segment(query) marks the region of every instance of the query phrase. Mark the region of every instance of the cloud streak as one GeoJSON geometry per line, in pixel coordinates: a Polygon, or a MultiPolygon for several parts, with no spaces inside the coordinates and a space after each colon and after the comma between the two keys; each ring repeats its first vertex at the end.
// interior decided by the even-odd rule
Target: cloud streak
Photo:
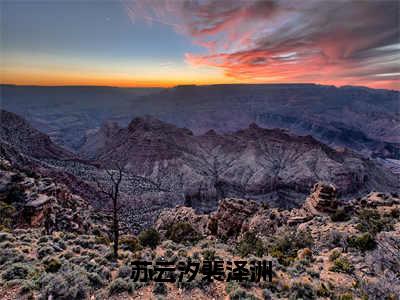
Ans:
{"type": "Polygon", "coordinates": [[[150,20],[155,20],[174,27],[177,32],[190,36],[196,44],[203,46],[206,50],[205,54],[186,53],[185,60],[192,65],[205,65],[222,69],[226,76],[246,82],[307,82],[311,81],[330,84],[356,84],[399,89],[400,57],[400,43],[399,2],[395,0],[372,1],[352,1],[346,0],[324,1],[320,0],[298,1],[283,0],[269,1],[233,1],[220,0],[210,1],[140,1],[127,3],[129,13],[135,12],[135,17],[150,20]]]}

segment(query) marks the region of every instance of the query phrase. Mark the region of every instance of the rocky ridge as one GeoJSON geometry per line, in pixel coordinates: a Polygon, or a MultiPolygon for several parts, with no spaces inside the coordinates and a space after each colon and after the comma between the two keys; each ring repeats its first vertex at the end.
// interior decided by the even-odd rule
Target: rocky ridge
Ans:
{"type": "Polygon", "coordinates": [[[4,220],[5,205],[1,207],[2,226],[0,234],[0,298],[5,299],[40,299],[52,297],[56,299],[149,299],[159,297],[178,299],[235,299],[239,298],[260,299],[331,299],[336,296],[375,299],[394,298],[398,293],[400,267],[398,253],[400,246],[400,200],[398,194],[372,192],[365,196],[349,201],[343,201],[336,197],[334,186],[322,182],[315,185],[303,206],[297,209],[287,210],[268,207],[251,200],[226,198],[219,201],[218,209],[210,214],[198,214],[193,208],[182,206],[162,210],[153,226],[155,230],[145,230],[137,236],[121,232],[120,257],[117,261],[111,259],[111,243],[106,232],[110,227],[107,216],[96,212],[82,198],[71,193],[66,186],[58,184],[48,178],[26,173],[15,168],[10,162],[3,159],[0,165],[0,199],[2,203],[16,207],[11,220],[4,220]],[[131,261],[138,259],[148,261],[168,261],[187,260],[202,261],[211,259],[236,260],[266,259],[272,261],[274,270],[273,281],[256,283],[219,282],[205,283],[200,275],[191,283],[143,283],[133,282],[130,276],[131,268],[127,267],[131,261]],[[338,217],[338,213],[344,208],[346,215],[338,217]],[[156,245],[146,243],[155,239],[156,245]],[[22,218],[27,211],[29,218],[22,218]],[[157,234],[149,239],[149,234],[157,234]]]}
{"type": "Polygon", "coordinates": [[[59,231],[68,232],[75,232],[79,234],[90,232],[95,228],[106,233],[109,231],[108,225],[110,221],[110,217],[93,209],[89,203],[78,195],[72,193],[66,185],[55,182],[53,178],[48,177],[44,177],[39,174],[32,171],[20,170],[13,166],[10,161],[0,158],[0,201],[2,208],[1,224],[6,228],[5,224],[11,227],[26,228],[36,227],[37,228],[46,228],[47,232],[59,231]]]}
{"type": "Polygon", "coordinates": [[[151,117],[135,118],[126,128],[120,129],[101,143],[95,156],[96,162],[104,168],[111,167],[113,161],[122,162],[131,170],[138,174],[156,179],[161,178],[171,181],[170,185],[175,184],[178,177],[183,180],[183,191],[186,201],[192,203],[192,206],[203,211],[215,210],[219,199],[230,197],[247,198],[269,203],[270,205],[287,208],[300,205],[310,188],[318,181],[332,182],[336,186],[338,195],[350,197],[373,190],[392,191],[397,189],[398,177],[377,163],[346,150],[335,150],[319,142],[310,136],[297,136],[280,129],[264,129],[252,123],[248,128],[233,133],[219,134],[212,130],[198,137],[187,129],[168,124],[151,117]]]}

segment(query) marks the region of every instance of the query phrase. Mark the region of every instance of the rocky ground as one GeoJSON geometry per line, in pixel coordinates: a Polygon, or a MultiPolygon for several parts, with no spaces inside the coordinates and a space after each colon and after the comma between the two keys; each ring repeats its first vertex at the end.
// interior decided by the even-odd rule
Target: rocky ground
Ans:
{"type": "Polygon", "coordinates": [[[7,299],[365,299],[400,299],[400,200],[397,194],[372,192],[362,197],[344,202],[337,199],[335,186],[321,183],[315,185],[302,207],[290,210],[271,208],[253,201],[240,199],[225,199],[220,201],[217,210],[210,214],[197,214],[192,208],[183,206],[162,210],[153,227],[133,236],[122,227],[118,260],[112,259],[109,216],[93,209],[85,200],[74,194],[64,185],[56,183],[49,178],[14,169],[8,161],[2,160],[0,166],[0,219],[1,223],[0,242],[0,299],[7,299]],[[190,258],[192,262],[214,261],[263,260],[272,261],[273,271],[272,282],[262,281],[258,283],[246,282],[204,281],[199,273],[192,282],[173,283],[134,282],[131,276],[132,268],[128,266],[135,260],[150,261],[154,263],[162,261],[186,261],[190,258]]]}

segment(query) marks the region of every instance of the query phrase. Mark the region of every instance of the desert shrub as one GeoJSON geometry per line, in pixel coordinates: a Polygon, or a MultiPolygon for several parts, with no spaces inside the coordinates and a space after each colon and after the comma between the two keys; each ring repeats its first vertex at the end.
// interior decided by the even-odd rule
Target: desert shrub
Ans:
{"type": "Polygon", "coordinates": [[[2,266],[6,264],[10,264],[24,261],[24,257],[20,252],[13,248],[6,248],[0,247],[0,266],[2,266]]]}
{"type": "Polygon", "coordinates": [[[14,247],[13,243],[12,243],[8,241],[0,243],[0,247],[4,249],[10,248],[14,248],[14,247]]]}
{"type": "Polygon", "coordinates": [[[110,280],[111,278],[111,272],[107,267],[103,266],[98,266],[95,271],[95,273],[99,275],[105,280],[110,280]]]}
{"type": "Polygon", "coordinates": [[[54,252],[54,251],[53,247],[47,246],[47,245],[45,246],[41,248],[40,247],[38,251],[37,252],[37,256],[39,259],[43,259],[45,257],[53,254],[54,252]]]}
{"type": "Polygon", "coordinates": [[[376,247],[376,243],[374,238],[369,232],[363,234],[355,236],[352,236],[348,238],[348,245],[351,247],[358,249],[363,252],[370,250],[372,250],[376,247]]]}
{"type": "Polygon", "coordinates": [[[166,295],[167,293],[167,288],[165,284],[166,283],[161,282],[157,282],[157,284],[156,282],[153,288],[153,293],[157,295],[166,295]]]}
{"type": "Polygon", "coordinates": [[[64,258],[68,260],[72,258],[73,257],[73,253],[70,251],[66,251],[61,254],[60,255],[61,258],[64,258]]]}
{"type": "Polygon", "coordinates": [[[40,278],[39,283],[40,281],[41,295],[42,299],[46,299],[50,297],[54,299],[62,299],[69,300],[86,299],[89,288],[89,281],[87,277],[87,273],[82,269],[78,267],[70,265],[64,265],[59,272],[55,273],[47,273],[40,278]]]}
{"type": "Polygon", "coordinates": [[[313,239],[309,231],[286,231],[278,236],[276,240],[272,243],[271,248],[271,252],[270,254],[278,259],[278,262],[286,266],[293,262],[297,256],[297,251],[306,247],[311,248],[313,244],[313,239]]]}
{"type": "Polygon", "coordinates": [[[303,264],[307,264],[312,260],[312,256],[313,254],[311,249],[309,248],[304,248],[304,249],[298,252],[298,257],[302,260],[303,264]]]}
{"type": "Polygon", "coordinates": [[[316,271],[312,269],[308,269],[307,272],[311,277],[316,278],[320,278],[320,272],[318,271],[316,271]]]}
{"type": "Polygon", "coordinates": [[[88,251],[87,254],[91,260],[92,259],[97,258],[99,255],[99,253],[95,251],[88,251]]]}
{"type": "Polygon", "coordinates": [[[115,261],[115,257],[113,251],[109,251],[105,254],[104,258],[108,260],[109,261],[115,261]]]}
{"type": "Polygon", "coordinates": [[[208,227],[209,230],[212,235],[217,235],[218,231],[218,221],[216,219],[212,218],[209,222],[208,227]]]}
{"type": "Polygon", "coordinates": [[[8,281],[16,279],[24,279],[28,277],[29,272],[33,271],[32,270],[30,266],[26,264],[20,263],[15,263],[6,268],[5,270],[2,274],[2,276],[3,280],[8,281]]]}
{"type": "Polygon", "coordinates": [[[67,240],[72,240],[76,239],[77,235],[75,233],[69,232],[67,234],[66,232],[64,239],[67,240]]]}
{"type": "Polygon", "coordinates": [[[250,254],[254,254],[259,257],[260,257],[264,254],[265,250],[263,243],[256,235],[255,233],[251,232],[246,232],[243,237],[243,238],[236,247],[237,251],[241,257],[245,257],[250,254]]]}
{"type": "Polygon", "coordinates": [[[32,239],[30,235],[29,237],[29,234],[24,234],[20,236],[20,240],[23,242],[32,243],[32,239]]]}
{"type": "Polygon", "coordinates": [[[30,293],[37,288],[35,283],[31,280],[25,280],[21,283],[19,291],[20,296],[21,295],[25,295],[29,293],[30,293]]]}
{"type": "Polygon", "coordinates": [[[338,300],[353,300],[354,298],[352,294],[346,293],[347,294],[343,294],[338,296],[338,300]]]}
{"type": "Polygon", "coordinates": [[[88,278],[90,283],[90,286],[97,289],[103,287],[105,284],[102,278],[99,274],[91,272],[90,271],[87,275],[88,278]]]}
{"type": "Polygon", "coordinates": [[[319,297],[325,297],[327,298],[331,296],[331,293],[327,287],[322,283],[321,283],[319,287],[318,287],[316,291],[316,295],[319,297]]]}
{"type": "MultiPolygon", "coordinates": [[[[175,254],[175,252],[169,249],[166,249],[164,253],[164,255],[166,258],[170,258],[174,256],[175,254]]],[[[178,254],[180,257],[180,253],[178,250],[178,254]]]]}
{"type": "Polygon", "coordinates": [[[167,249],[173,250],[177,250],[179,247],[179,245],[174,242],[170,240],[165,240],[162,244],[162,248],[167,249]]]}
{"type": "Polygon", "coordinates": [[[50,241],[51,241],[51,236],[47,235],[44,235],[40,237],[37,242],[39,244],[44,244],[50,241]]]}
{"type": "Polygon", "coordinates": [[[2,224],[0,224],[0,232],[9,232],[7,233],[11,232],[11,228],[2,224]]]}
{"type": "Polygon", "coordinates": [[[94,260],[94,262],[98,265],[103,266],[108,265],[108,263],[107,259],[106,259],[102,257],[96,257],[94,260]]]}
{"type": "Polygon", "coordinates": [[[398,208],[394,208],[390,211],[389,215],[391,218],[395,218],[396,219],[400,218],[400,209],[398,208]]]}
{"type": "Polygon", "coordinates": [[[198,288],[204,291],[206,291],[210,286],[210,282],[209,282],[206,280],[202,280],[202,278],[201,276],[197,276],[191,281],[187,281],[183,280],[182,282],[177,282],[175,283],[177,288],[181,288],[188,291],[193,289],[198,288]]]}
{"type": "Polygon", "coordinates": [[[109,245],[110,243],[110,239],[107,237],[102,235],[100,236],[95,236],[95,241],[93,241],[97,244],[109,245]]]}
{"type": "Polygon", "coordinates": [[[160,235],[157,230],[153,229],[155,228],[151,228],[141,232],[138,237],[139,240],[141,245],[145,247],[149,247],[152,249],[154,249],[159,245],[160,241],[160,235]]]}
{"type": "Polygon", "coordinates": [[[229,299],[232,300],[260,300],[257,297],[241,288],[240,288],[233,290],[229,295],[229,299]]]}
{"type": "Polygon", "coordinates": [[[263,299],[266,300],[272,300],[272,294],[270,290],[266,288],[264,289],[263,290],[263,299]]]}
{"type": "Polygon", "coordinates": [[[13,174],[10,179],[11,179],[12,184],[13,183],[17,183],[20,182],[25,178],[19,173],[15,173],[17,174],[13,174]]]}
{"type": "Polygon", "coordinates": [[[56,242],[54,246],[57,248],[59,249],[57,250],[64,250],[66,249],[66,245],[64,241],[61,240],[57,242],[57,244],[56,242]]]}
{"type": "Polygon", "coordinates": [[[203,260],[210,261],[214,260],[215,258],[215,252],[216,254],[215,250],[213,250],[207,249],[202,252],[203,260]]]}
{"type": "Polygon", "coordinates": [[[79,246],[74,246],[71,248],[73,252],[78,254],[81,253],[81,247],[79,246]]]}
{"type": "Polygon", "coordinates": [[[337,250],[333,250],[330,255],[329,258],[329,260],[333,262],[334,261],[341,256],[341,253],[337,250]]]}
{"type": "Polygon", "coordinates": [[[201,257],[199,252],[198,251],[194,251],[192,254],[191,258],[194,260],[200,260],[201,257]]]}
{"type": "Polygon", "coordinates": [[[117,278],[110,283],[109,288],[109,294],[112,295],[118,294],[127,291],[129,291],[130,287],[128,283],[128,282],[121,278],[117,278]]]}
{"type": "Polygon", "coordinates": [[[299,282],[294,282],[291,287],[290,290],[290,295],[289,299],[291,300],[300,299],[315,299],[316,297],[314,290],[310,284],[299,282]]]}
{"type": "Polygon", "coordinates": [[[378,233],[382,231],[392,230],[393,228],[392,220],[388,218],[382,218],[379,213],[375,210],[371,209],[364,209],[359,212],[358,217],[359,222],[357,225],[357,229],[358,229],[363,232],[368,232],[372,235],[374,236],[378,233]]]}
{"type": "Polygon", "coordinates": [[[82,256],[76,256],[71,259],[70,258],[70,262],[75,264],[78,265],[85,266],[89,264],[91,260],[89,256],[85,255],[80,255],[82,256]]]}
{"type": "Polygon", "coordinates": [[[11,242],[15,241],[15,239],[12,234],[5,232],[0,232],[0,243],[7,241],[11,242]]]}
{"type": "Polygon", "coordinates": [[[226,283],[225,288],[226,293],[229,294],[233,292],[235,290],[239,288],[239,284],[236,282],[234,281],[230,281],[226,283]]]}
{"type": "Polygon", "coordinates": [[[119,241],[120,247],[125,250],[130,250],[128,251],[134,252],[140,250],[140,245],[138,239],[133,236],[127,235],[126,236],[122,236],[120,240],[119,241]]]}
{"type": "Polygon", "coordinates": [[[345,245],[346,241],[346,235],[343,233],[338,231],[332,230],[329,234],[327,238],[327,245],[330,247],[342,247],[345,245]]]}
{"type": "Polygon", "coordinates": [[[57,272],[61,267],[62,265],[61,261],[57,258],[55,257],[51,257],[51,258],[44,260],[43,263],[45,264],[45,268],[46,272],[53,273],[57,272]]]}
{"type": "Polygon", "coordinates": [[[349,262],[347,258],[343,257],[339,257],[333,261],[333,265],[330,269],[330,271],[344,273],[351,274],[354,270],[354,266],[349,262]]]}
{"type": "Polygon", "coordinates": [[[24,202],[26,197],[25,193],[22,188],[19,185],[13,184],[9,190],[7,198],[8,201],[6,202],[11,203],[22,203],[24,202]]]}
{"type": "Polygon", "coordinates": [[[118,269],[118,273],[117,277],[120,278],[128,278],[130,277],[132,272],[132,268],[128,266],[122,266],[118,269]]]}
{"type": "Polygon", "coordinates": [[[346,211],[344,208],[337,208],[333,214],[331,216],[331,220],[334,222],[343,222],[347,221],[351,219],[351,217],[346,211]]]}
{"type": "Polygon", "coordinates": [[[78,237],[75,242],[77,244],[83,248],[86,249],[92,249],[94,245],[94,241],[92,240],[88,237],[84,235],[78,237]]]}
{"type": "Polygon", "coordinates": [[[167,238],[172,240],[173,241],[178,243],[187,242],[194,242],[198,241],[201,237],[193,227],[189,223],[185,222],[178,222],[170,227],[167,232],[167,238]]]}
{"type": "Polygon", "coordinates": [[[10,228],[13,222],[13,217],[16,211],[15,207],[2,201],[0,201],[0,225],[4,226],[6,228],[10,228]]]}

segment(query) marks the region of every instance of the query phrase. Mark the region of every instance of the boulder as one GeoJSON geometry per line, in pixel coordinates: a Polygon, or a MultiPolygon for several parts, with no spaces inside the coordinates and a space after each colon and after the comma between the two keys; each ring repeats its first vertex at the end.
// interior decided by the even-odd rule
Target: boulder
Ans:
{"type": "Polygon", "coordinates": [[[230,198],[231,199],[224,199],[219,202],[219,206],[217,211],[210,216],[209,228],[212,233],[220,237],[227,238],[235,238],[241,233],[243,224],[251,217],[254,216],[259,209],[259,205],[254,201],[230,198]]]}
{"type": "Polygon", "coordinates": [[[287,217],[276,209],[261,209],[246,222],[242,226],[241,232],[249,231],[261,234],[264,236],[273,235],[277,231],[278,227],[284,225],[287,221],[287,217]]]}
{"type": "Polygon", "coordinates": [[[332,213],[336,210],[338,206],[338,202],[336,198],[337,194],[336,188],[331,184],[321,182],[317,182],[313,187],[310,196],[306,200],[303,207],[306,211],[314,215],[318,215],[322,213],[332,213]]]}
{"type": "Polygon", "coordinates": [[[168,229],[173,225],[182,222],[189,223],[198,233],[203,234],[207,234],[208,232],[207,226],[208,220],[208,215],[198,215],[193,208],[189,207],[181,206],[176,206],[178,207],[168,209],[164,209],[160,214],[154,225],[155,229],[159,231],[161,235],[165,235],[168,229]]]}

